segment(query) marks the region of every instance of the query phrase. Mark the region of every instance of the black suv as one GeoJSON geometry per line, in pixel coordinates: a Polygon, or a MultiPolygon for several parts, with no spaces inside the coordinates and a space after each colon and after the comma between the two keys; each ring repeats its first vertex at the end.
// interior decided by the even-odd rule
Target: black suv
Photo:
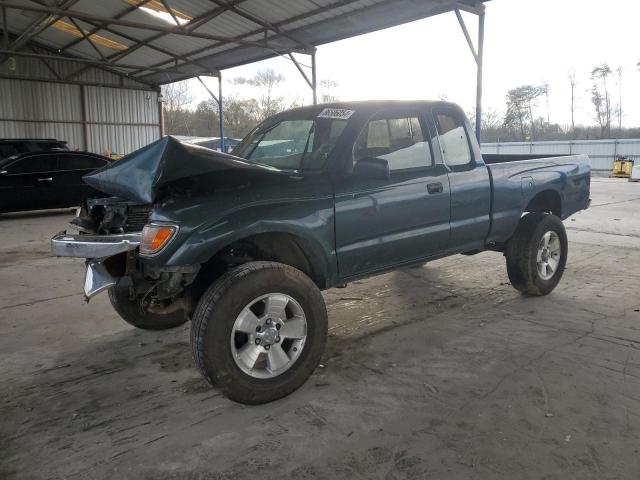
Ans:
{"type": "Polygon", "coordinates": [[[65,142],[54,140],[0,140],[0,212],[6,212],[70,207],[78,205],[88,196],[97,193],[82,181],[82,176],[104,166],[112,160],[94,153],[69,151],[65,142]],[[2,158],[7,153],[12,153],[12,155],[2,158]]]}
{"type": "Polygon", "coordinates": [[[67,151],[69,150],[67,142],[54,139],[15,139],[0,139],[0,160],[20,154],[33,152],[52,151],[67,151]]]}

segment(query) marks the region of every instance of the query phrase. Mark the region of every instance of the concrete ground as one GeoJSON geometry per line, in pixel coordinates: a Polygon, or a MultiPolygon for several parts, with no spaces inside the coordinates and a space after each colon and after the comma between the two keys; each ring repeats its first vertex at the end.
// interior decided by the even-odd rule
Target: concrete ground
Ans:
{"type": "Polygon", "coordinates": [[[117,317],[104,294],[84,305],[80,293],[84,270],[81,260],[52,258],[48,253],[48,236],[63,228],[71,212],[7,215],[0,220],[0,478],[139,479],[351,478],[524,479],[640,479],[640,185],[612,179],[593,179],[591,208],[566,221],[571,244],[567,269],[558,289],[545,298],[525,298],[509,286],[502,256],[489,252],[471,257],[458,256],[380,276],[325,293],[330,319],[330,336],[324,362],[301,390],[282,400],[255,408],[232,403],[206,384],[195,370],[188,343],[188,325],[172,331],[148,332],[133,329],[117,317]]]}

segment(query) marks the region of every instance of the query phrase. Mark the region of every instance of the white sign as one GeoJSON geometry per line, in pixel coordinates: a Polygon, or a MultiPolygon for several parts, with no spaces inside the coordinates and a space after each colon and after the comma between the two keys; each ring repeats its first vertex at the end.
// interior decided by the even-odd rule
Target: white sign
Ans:
{"type": "Polygon", "coordinates": [[[341,119],[345,120],[350,118],[355,112],[354,110],[341,109],[333,108],[324,108],[320,113],[317,118],[324,118],[341,119]]]}

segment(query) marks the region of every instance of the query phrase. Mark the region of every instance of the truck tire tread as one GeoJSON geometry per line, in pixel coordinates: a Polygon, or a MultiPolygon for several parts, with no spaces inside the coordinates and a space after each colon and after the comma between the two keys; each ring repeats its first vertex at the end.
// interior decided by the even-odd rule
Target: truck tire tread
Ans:
{"type": "MultiPolygon", "coordinates": [[[[319,363],[325,347],[327,330],[327,311],[321,292],[308,276],[298,269],[282,263],[265,261],[255,261],[246,263],[226,272],[209,287],[200,300],[193,315],[190,340],[194,360],[198,369],[207,382],[220,389],[229,398],[240,403],[249,404],[261,404],[284,397],[299,388],[313,372],[319,363]],[[303,353],[294,366],[279,376],[265,381],[251,378],[229,362],[221,361],[219,356],[216,362],[211,362],[211,353],[207,354],[207,345],[216,329],[223,329],[223,322],[234,322],[236,317],[230,318],[216,318],[221,300],[225,297],[232,297],[239,292],[234,292],[240,284],[262,273],[277,276],[285,276],[293,282],[299,283],[310,298],[310,305],[302,305],[308,320],[315,323],[315,338],[304,346],[310,351],[303,353]],[[272,386],[267,386],[265,382],[271,382],[272,386]]],[[[229,340],[224,334],[214,341],[221,343],[217,353],[225,350],[229,340]]],[[[278,284],[275,277],[274,285],[278,284]]]]}
{"type": "Polygon", "coordinates": [[[537,296],[547,295],[556,287],[562,277],[566,262],[568,250],[566,233],[562,221],[556,215],[535,212],[527,214],[521,218],[515,233],[508,242],[505,251],[507,273],[512,286],[526,295],[537,296]],[[540,239],[544,233],[552,229],[558,234],[561,244],[561,256],[559,266],[553,277],[547,280],[541,278],[535,265],[535,260],[540,239]]]}

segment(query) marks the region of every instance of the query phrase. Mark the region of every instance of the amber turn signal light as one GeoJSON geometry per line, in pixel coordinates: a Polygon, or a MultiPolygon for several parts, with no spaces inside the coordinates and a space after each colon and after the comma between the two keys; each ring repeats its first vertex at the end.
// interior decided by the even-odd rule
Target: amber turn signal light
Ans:
{"type": "Polygon", "coordinates": [[[140,247],[140,252],[143,254],[153,254],[159,252],[170,240],[174,235],[178,228],[174,226],[147,224],[143,229],[140,247]]]}

